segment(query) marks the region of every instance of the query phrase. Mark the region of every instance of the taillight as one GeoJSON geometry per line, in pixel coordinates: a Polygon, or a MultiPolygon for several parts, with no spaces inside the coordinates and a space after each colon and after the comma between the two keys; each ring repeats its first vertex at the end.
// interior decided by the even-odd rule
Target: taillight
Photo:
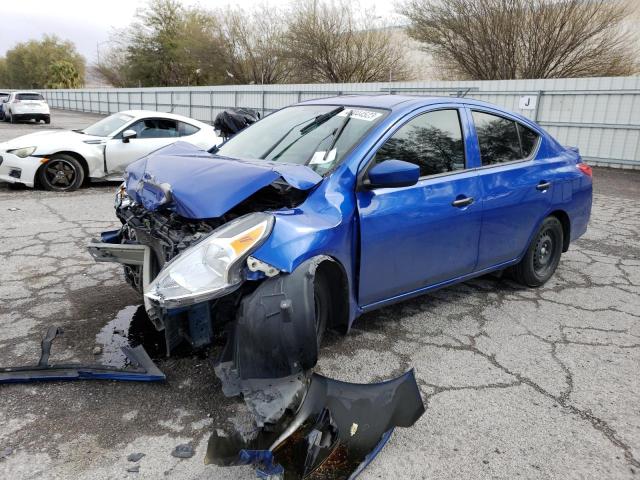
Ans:
{"type": "Polygon", "coordinates": [[[592,167],[585,163],[577,163],[577,168],[584,174],[590,177],[592,177],[593,173],[592,171],[592,167]]]}

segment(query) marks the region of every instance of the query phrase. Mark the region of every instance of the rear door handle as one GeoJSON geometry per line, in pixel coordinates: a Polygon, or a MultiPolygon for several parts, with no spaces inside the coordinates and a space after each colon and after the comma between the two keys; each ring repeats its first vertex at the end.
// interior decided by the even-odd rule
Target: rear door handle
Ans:
{"type": "Polygon", "coordinates": [[[460,208],[471,205],[474,201],[474,197],[465,197],[454,200],[451,205],[455,207],[460,208]]]}
{"type": "Polygon", "coordinates": [[[537,190],[541,191],[545,191],[549,189],[551,185],[551,183],[547,181],[540,181],[536,187],[537,190]]]}

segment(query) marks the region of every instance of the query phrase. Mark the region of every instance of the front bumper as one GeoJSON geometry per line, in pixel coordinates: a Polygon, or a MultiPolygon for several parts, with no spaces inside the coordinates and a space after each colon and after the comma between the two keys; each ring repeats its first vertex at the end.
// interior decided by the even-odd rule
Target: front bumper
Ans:
{"type": "Polygon", "coordinates": [[[34,187],[35,180],[37,172],[44,160],[42,157],[35,157],[31,156],[22,158],[10,153],[0,151],[0,181],[11,183],[20,183],[30,187],[34,187]]]}

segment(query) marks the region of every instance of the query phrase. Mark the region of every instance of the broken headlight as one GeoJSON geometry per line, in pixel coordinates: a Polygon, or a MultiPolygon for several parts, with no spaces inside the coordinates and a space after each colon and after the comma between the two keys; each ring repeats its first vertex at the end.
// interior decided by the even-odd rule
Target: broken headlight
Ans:
{"type": "Polygon", "coordinates": [[[126,188],[126,184],[122,183],[117,189],[114,201],[114,207],[117,211],[120,207],[125,208],[131,204],[131,200],[127,193],[126,188]]]}
{"type": "Polygon", "coordinates": [[[162,306],[169,307],[176,307],[193,304],[214,298],[234,289],[243,281],[241,272],[243,261],[251,253],[270,235],[274,221],[273,216],[263,213],[253,213],[237,219],[216,230],[196,244],[185,250],[165,266],[149,286],[146,297],[162,306]]]}

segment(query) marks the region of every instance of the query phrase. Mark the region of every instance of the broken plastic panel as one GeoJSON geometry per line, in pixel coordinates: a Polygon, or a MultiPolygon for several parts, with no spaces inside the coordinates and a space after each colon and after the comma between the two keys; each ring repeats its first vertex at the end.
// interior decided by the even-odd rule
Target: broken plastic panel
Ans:
{"type": "Polygon", "coordinates": [[[307,393],[299,409],[289,423],[286,416],[275,426],[270,429],[262,429],[256,437],[247,441],[237,433],[227,438],[215,432],[210,438],[205,462],[224,466],[252,464],[260,478],[282,478],[286,480],[327,480],[354,479],[368,466],[390,438],[395,427],[411,427],[424,413],[425,408],[412,370],[397,378],[382,383],[368,384],[353,384],[330,379],[318,374],[313,374],[307,393]]]}
{"type": "Polygon", "coordinates": [[[27,383],[40,381],[103,380],[134,381],[152,382],[165,380],[165,376],[157,367],[142,346],[130,347],[121,347],[131,366],[131,368],[123,369],[107,365],[92,364],[84,365],[76,363],[64,364],[50,364],[49,359],[52,343],[58,335],[63,333],[59,327],[51,326],[41,341],[41,356],[37,365],[0,368],[0,383],[27,383]]]}

